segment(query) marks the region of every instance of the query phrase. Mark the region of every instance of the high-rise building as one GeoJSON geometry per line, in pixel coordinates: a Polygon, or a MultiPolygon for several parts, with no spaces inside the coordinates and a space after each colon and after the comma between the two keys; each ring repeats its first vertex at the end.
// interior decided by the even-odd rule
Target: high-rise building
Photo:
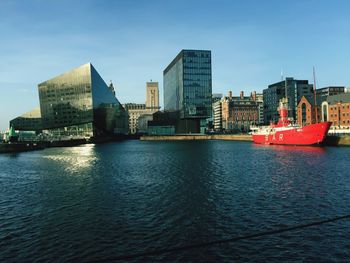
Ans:
{"type": "Polygon", "coordinates": [[[279,117],[277,110],[279,103],[280,99],[281,99],[287,95],[289,107],[288,112],[288,116],[295,120],[296,118],[297,107],[300,100],[304,95],[307,99],[313,96],[313,85],[308,83],[308,80],[297,80],[293,78],[286,78],[286,80],[275,83],[268,86],[268,88],[263,90],[264,116],[264,123],[268,124],[272,121],[277,121],[279,117]]]}
{"type": "Polygon", "coordinates": [[[152,81],[146,83],[146,108],[150,110],[158,110],[160,109],[159,102],[159,93],[158,82],[152,82],[152,81]]]}
{"type": "Polygon", "coordinates": [[[77,68],[41,83],[38,85],[42,125],[43,129],[56,136],[65,136],[96,137],[109,135],[124,134],[127,132],[127,116],[125,110],[114,95],[113,91],[104,81],[90,62],[77,68]]]}
{"type": "Polygon", "coordinates": [[[164,110],[175,110],[180,112],[180,118],[185,119],[206,119],[211,117],[212,113],[212,84],[211,61],[211,51],[199,50],[182,50],[166,68],[163,73],[164,89],[164,110]]]}

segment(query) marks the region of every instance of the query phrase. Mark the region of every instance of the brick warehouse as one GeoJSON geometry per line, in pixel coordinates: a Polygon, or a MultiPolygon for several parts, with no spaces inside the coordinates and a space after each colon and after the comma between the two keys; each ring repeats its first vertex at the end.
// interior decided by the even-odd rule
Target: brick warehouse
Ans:
{"type": "Polygon", "coordinates": [[[334,122],[333,123],[332,127],[342,129],[346,128],[350,128],[350,94],[348,93],[343,93],[345,94],[340,94],[328,97],[327,100],[328,113],[327,116],[328,121],[334,122]]]}

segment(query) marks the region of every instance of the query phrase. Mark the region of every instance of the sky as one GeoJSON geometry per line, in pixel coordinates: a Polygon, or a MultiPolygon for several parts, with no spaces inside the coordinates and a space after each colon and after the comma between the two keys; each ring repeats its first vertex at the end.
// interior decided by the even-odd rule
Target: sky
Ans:
{"type": "Polygon", "coordinates": [[[111,79],[116,89],[116,95],[121,103],[145,103],[145,83],[151,80],[159,82],[161,105],[163,101],[163,70],[182,49],[203,49],[212,51],[212,65],[213,93],[227,94],[230,89],[235,96],[242,90],[248,93],[254,91],[261,92],[270,84],[280,81],[282,68],[284,76],[313,81],[312,68],[316,68],[317,88],[333,85],[350,86],[350,77],[348,66],[350,62],[350,1],[344,0],[263,0],[175,0],[126,0],[122,1],[92,0],[77,1],[65,0],[0,0],[0,131],[7,129],[10,120],[40,105],[39,104],[37,85],[42,82],[90,61],[108,85],[111,79]]]}

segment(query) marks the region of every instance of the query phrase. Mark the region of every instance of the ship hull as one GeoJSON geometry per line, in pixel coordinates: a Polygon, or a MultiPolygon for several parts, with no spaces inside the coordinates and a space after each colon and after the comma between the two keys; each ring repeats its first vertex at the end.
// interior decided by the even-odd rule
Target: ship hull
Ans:
{"type": "Polygon", "coordinates": [[[273,129],[269,132],[260,133],[258,132],[252,135],[253,140],[255,143],[262,144],[288,145],[321,145],[324,141],[326,137],[328,131],[332,123],[330,122],[322,122],[313,124],[298,128],[294,128],[290,129],[287,128],[284,130],[273,129]]]}

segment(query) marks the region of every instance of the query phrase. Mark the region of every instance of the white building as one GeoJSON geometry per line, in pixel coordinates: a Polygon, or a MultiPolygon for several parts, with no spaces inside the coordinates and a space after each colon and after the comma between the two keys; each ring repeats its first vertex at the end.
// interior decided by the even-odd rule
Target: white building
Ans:
{"type": "Polygon", "coordinates": [[[214,130],[218,131],[222,130],[222,102],[219,100],[213,103],[213,122],[214,130]]]}

